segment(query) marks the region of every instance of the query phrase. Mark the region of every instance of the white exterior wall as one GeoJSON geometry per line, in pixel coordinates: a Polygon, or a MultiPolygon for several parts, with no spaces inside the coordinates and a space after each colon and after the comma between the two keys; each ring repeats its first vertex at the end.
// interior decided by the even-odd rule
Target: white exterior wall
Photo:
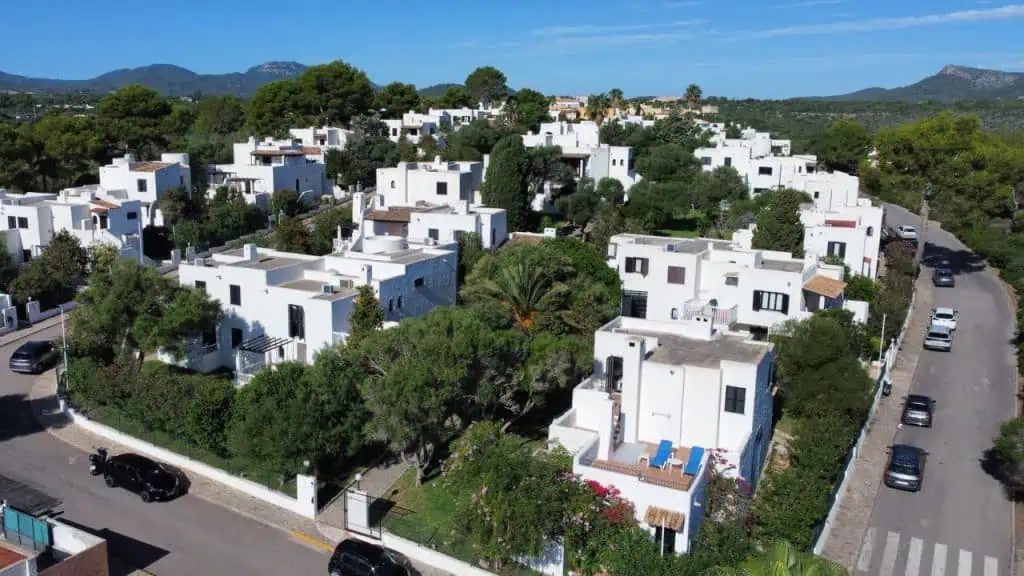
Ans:
{"type": "Polygon", "coordinates": [[[443,246],[457,241],[457,232],[475,233],[479,235],[484,249],[491,249],[500,246],[507,238],[507,222],[505,210],[469,207],[466,213],[461,214],[457,211],[423,212],[415,212],[411,214],[408,232],[409,237],[419,239],[428,238],[431,229],[438,231],[437,241],[443,246]]]}
{"type": "Polygon", "coordinates": [[[403,206],[413,206],[420,202],[436,205],[455,205],[459,200],[473,201],[475,188],[482,176],[482,172],[474,166],[464,166],[457,163],[443,163],[436,159],[434,163],[408,163],[404,162],[393,168],[381,168],[376,170],[376,188],[378,196],[383,196],[384,202],[380,207],[403,206]],[[447,184],[446,195],[437,195],[438,185],[442,182],[447,184]]]}
{"type": "Polygon", "coordinates": [[[348,129],[325,126],[324,127],[294,128],[289,130],[289,134],[294,138],[300,140],[303,145],[318,147],[325,151],[332,149],[343,150],[351,139],[354,137],[354,132],[348,129]]]}
{"type": "Polygon", "coordinates": [[[483,120],[487,118],[487,112],[484,110],[467,108],[449,109],[436,109],[432,108],[428,110],[428,115],[439,117],[447,116],[451,121],[453,128],[457,128],[464,124],[470,123],[475,120],[483,120]]]}
{"type": "Polygon", "coordinates": [[[35,257],[38,253],[37,247],[46,246],[53,234],[53,227],[49,207],[44,204],[16,205],[0,204],[0,230],[6,230],[6,249],[16,262],[21,263],[25,261],[23,251],[27,250],[32,251],[31,257],[35,257]],[[23,228],[19,227],[19,218],[27,219],[27,227],[23,228]],[[10,219],[14,217],[14,227],[10,227],[10,219]]]}
{"type": "Polygon", "coordinates": [[[589,175],[596,181],[606,178],[611,178],[620,182],[626,192],[642,178],[631,168],[632,152],[631,147],[601,145],[600,147],[593,149],[588,163],[589,175]]]}
{"type": "Polygon", "coordinates": [[[801,210],[801,220],[804,225],[804,248],[806,253],[820,259],[828,256],[829,243],[836,242],[845,244],[844,262],[852,273],[873,278],[877,275],[882,225],[885,209],[868,205],[864,206],[842,208],[837,211],[801,210]],[[857,226],[852,228],[830,225],[829,221],[855,221],[857,226]]]}
{"type": "Polygon", "coordinates": [[[159,168],[140,171],[133,169],[140,164],[153,164],[137,162],[132,155],[114,159],[113,163],[99,168],[100,188],[111,191],[124,190],[128,199],[141,201],[143,205],[143,218],[146,225],[163,226],[163,217],[159,210],[152,207],[167,191],[182,188],[190,191],[192,186],[188,155],[180,153],[164,153],[161,157],[160,163],[167,165],[159,168]],[[141,190],[140,180],[145,182],[145,191],[141,190]]]}
{"type": "Polygon", "coordinates": [[[538,132],[523,135],[523,142],[525,147],[559,146],[564,149],[579,148],[595,148],[599,146],[599,126],[591,120],[577,123],[562,122],[541,123],[538,132]]]}

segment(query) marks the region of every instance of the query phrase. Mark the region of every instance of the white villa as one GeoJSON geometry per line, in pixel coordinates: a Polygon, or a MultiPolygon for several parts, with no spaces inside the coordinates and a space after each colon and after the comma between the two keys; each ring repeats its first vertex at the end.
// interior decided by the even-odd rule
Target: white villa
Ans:
{"type": "Polygon", "coordinates": [[[290,129],[289,133],[291,137],[303,146],[307,158],[312,159],[319,163],[324,163],[325,154],[330,150],[343,150],[349,142],[355,137],[355,133],[348,129],[325,126],[319,128],[315,127],[290,129]]]}
{"type": "Polygon", "coordinates": [[[389,139],[397,143],[404,137],[413,145],[418,145],[423,137],[428,135],[440,139],[442,125],[452,126],[452,117],[445,111],[435,111],[425,114],[414,112],[407,112],[399,119],[386,119],[382,122],[387,126],[389,139]]]}
{"type": "Polygon", "coordinates": [[[325,175],[325,167],[322,163],[323,151],[317,146],[307,146],[297,139],[276,140],[269,138],[261,140],[251,137],[247,142],[233,144],[233,164],[208,166],[208,195],[212,196],[220,186],[226,186],[239,192],[246,201],[266,209],[272,194],[282,190],[293,190],[299,192],[301,199],[308,203],[318,201],[324,195],[334,195],[334,183],[325,175]]]}
{"type": "Polygon", "coordinates": [[[111,164],[99,168],[99,185],[87,187],[96,190],[102,196],[116,197],[125,200],[139,200],[142,205],[141,217],[144,225],[163,226],[162,212],[155,207],[166,191],[182,188],[191,192],[192,187],[189,155],[182,153],[163,153],[160,161],[137,161],[131,153],[119,158],[115,158],[111,164]]]}
{"type": "Polygon", "coordinates": [[[731,333],[710,314],[696,314],[685,320],[666,322],[619,316],[594,334],[594,373],[574,388],[571,408],[552,422],[548,438],[563,445],[573,456],[573,472],[585,479],[616,487],[634,506],[637,520],[647,527],[664,552],[682,554],[690,551],[703,519],[707,485],[713,466],[756,487],[770,442],[773,408],[771,385],[774,355],[771,344],[753,341],[731,333]]]}
{"type": "Polygon", "coordinates": [[[482,108],[475,108],[463,107],[465,108],[445,109],[436,109],[432,108],[428,110],[428,116],[437,117],[443,121],[446,118],[450,119],[452,129],[456,130],[463,125],[476,120],[486,120],[488,117],[488,111],[482,108]]]}
{"type": "Polygon", "coordinates": [[[858,320],[867,321],[867,304],[845,301],[844,267],[820,263],[815,255],[797,259],[784,252],[748,249],[733,241],[705,239],[687,239],[626,234],[611,237],[608,249],[608,264],[617,270],[622,281],[622,315],[664,322],[687,322],[698,316],[713,315],[716,324],[750,332],[757,337],[765,336],[768,330],[790,319],[805,319],[819,309],[845,308],[853,311],[858,320]]]}
{"type": "Polygon", "coordinates": [[[59,231],[66,231],[78,239],[83,247],[88,248],[103,244],[115,247],[123,257],[139,260],[142,253],[143,203],[137,199],[131,200],[116,198],[97,186],[67,189],[57,193],[39,193],[11,194],[0,188],[0,231],[5,237],[6,250],[16,262],[23,263],[39,256],[59,231]]]}
{"type": "Polygon", "coordinates": [[[820,258],[835,256],[842,258],[844,263],[853,274],[863,275],[873,279],[878,275],[880,244],[885,208],[873,206],[870,199],[860,198],[856,206],[846,206],[829,209],[821,209],[814,205],[807,205],[801,208],[800,218],[804,228],[804,253],[820,258]]]}
{"type": "MultiPolygon", "coordinates": [[[[371,285],[385,312],[387,322],[397,322],[404,318],[422,315],[439,306],[454,304],[456,299],[457,257],[455,250],[414,244],[401,237],[363,238],[357,250],[339,238],[335,242],[335,253],[325,256],[313,256],[263,249],[249,243],[240,249],[216,254],[204,259],[189,253],[177,269],[180,285],[200,288],[222,304],[226,317],[215,332],[203,335],[190,345],[188,356],[179,364],[203,372],[225,367],[234,369],[238,385],[245,385],[262,369],[286,361],[312,362],[318,350],[345,340],[350,330],[349,319],[361,285],[371,285]]],[[[163,361],[174,362],[165,354],[161,354],[163,361]]]]}

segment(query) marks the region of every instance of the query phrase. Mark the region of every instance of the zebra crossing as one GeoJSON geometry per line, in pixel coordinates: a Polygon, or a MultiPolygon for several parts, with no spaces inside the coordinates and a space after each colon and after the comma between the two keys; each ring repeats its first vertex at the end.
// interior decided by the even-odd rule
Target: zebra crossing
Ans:
{"type": "Polygon", "coordinates": [[[924,540],[914,537],[906,538],[898,532],[879,530],[871,526],[865,535],[856,563],[856,573],[883,576],[999,576],[1000,564],[997,558],[962,549],[951,549],[944,544],[934,543],[928,550],[928,544],[924,540]]]}

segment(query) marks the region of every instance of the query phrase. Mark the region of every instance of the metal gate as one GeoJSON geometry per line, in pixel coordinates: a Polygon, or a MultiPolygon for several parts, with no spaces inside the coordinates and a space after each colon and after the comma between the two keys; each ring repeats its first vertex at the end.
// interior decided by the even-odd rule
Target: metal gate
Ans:
{"type": "Polygon", "coordinates": [[[345,490],[343,498],[344,505],[345,529],[358,534],[375,539],[381,539],[381,518],[376,505],[377,499],[364,491],[350,487],[345,490]]]}

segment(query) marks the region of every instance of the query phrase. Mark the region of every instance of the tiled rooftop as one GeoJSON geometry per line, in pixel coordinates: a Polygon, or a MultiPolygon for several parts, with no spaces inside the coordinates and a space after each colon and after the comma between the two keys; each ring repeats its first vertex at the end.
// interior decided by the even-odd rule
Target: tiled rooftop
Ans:
{"type": "Polygon", "coordinates": [[[136,172],[154,172],[172,165],[168,163],[158,162],[138,162],[131,165],[131,171],[136,172]]]}

